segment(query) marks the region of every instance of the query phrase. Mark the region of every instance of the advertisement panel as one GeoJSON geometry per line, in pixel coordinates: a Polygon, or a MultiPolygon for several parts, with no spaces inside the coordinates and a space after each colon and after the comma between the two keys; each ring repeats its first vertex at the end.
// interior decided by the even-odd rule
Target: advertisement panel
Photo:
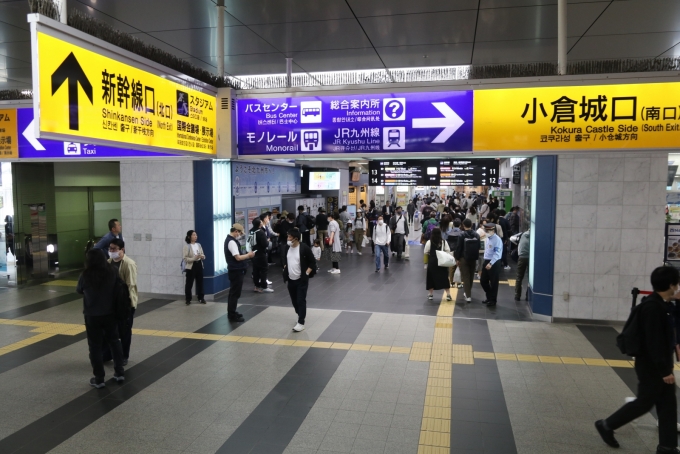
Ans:
{"type": "MultiPolygon", "coordinates": [[[[215,154],[216,136],[216,99],[214,95],[207,94],[174,81],[167,75],[161,76],[102,54],[113,45],[100,49],[93,44],[56,31],[59,25],[36,15],[30,15],[34,64],[34,107],[39,113],[36,136],[58,140],[88,142],[126,147],[137,146],[153,149],[166,149],[211,155],[215,154]]],[[[106,52],[117,52],[122,55],[122,49],[106,52]]]]}
{"type": "Polygon", "coordinates": [[[474,151],[599,149],[677,148],[680,138],[680,83],[650,83],[590,86],[550,87],[538,87],[514,89],[480,90],[474,92],[474,151]]]}
{"type": "Polygon", "coordinates": [[[241,99],[237,101],[238,121],[238,154],[245,156],[308,155],[347,153],[438,152],[470,151],[472,147],[472,91],[377,94],[283,98],[241,99]]]}
{"type": "Polygon", "coordinates": [[[253,164],[245,162],[234,162],[232,165],[232,174],[233,196],[238,197],[253,195],[292,194],[301,192],[301,183],[300,170],[295,167],[273,166],[267,165],[253,164]]]}

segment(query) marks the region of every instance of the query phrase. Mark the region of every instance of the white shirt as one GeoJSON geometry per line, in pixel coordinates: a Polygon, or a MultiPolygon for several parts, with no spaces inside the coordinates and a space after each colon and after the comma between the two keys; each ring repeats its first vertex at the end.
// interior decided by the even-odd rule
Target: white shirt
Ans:
{"type": "Polygon", "coordinates": [[[383,223],[383,225],[376,224],[376,225],[373,229],[373,240],[375,244],[380,245],[385,245],[390,243],[391,237],[391,233],[389,227],[383,223]]]}
{"type": "Polygon", "coordinates": [[[397,217],[395,229],[395,233],[398,234],[405,234],[404,223],[405,223],[405,219],[403,216],[403,212],[401,216],[396,215],[398,216],[397,217]]]}
{"type": "Polygon", "coordinates": [[[299,245],[296,247],[289,247],[287,254],[287,263],[289,278],[292,280],[296,280],[300,279],[301,275],[300,252],[300,247],[299,245]]]}
{"type": "Polygon", "coordinates": [[[234,240],[236,241],[229,241],[228,245],[228,249],[231,254],[235,257],[236,256],[241,255],[238,244],[238,240],[234,240]]]}
{"type": "Polygon", "coordinates": [[[190,246],[194,255],[197,255],[199,251],[199,248],[197,243],[191,243],[190,246]]]}
{"type": "Polygon", "coordinates": [[[314,246],[313,245],[312,250],[313,254],[316,260],[320,260],[322,251],[320,247],[314,246]]]}

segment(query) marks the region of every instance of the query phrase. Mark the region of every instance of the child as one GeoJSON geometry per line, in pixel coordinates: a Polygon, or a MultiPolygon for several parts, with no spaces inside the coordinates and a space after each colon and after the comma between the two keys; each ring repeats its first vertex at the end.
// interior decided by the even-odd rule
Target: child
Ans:
{"type": "Polygon", "coordinates": [[[319,239],[315,239],[313,245],[312,250],[313,254],[317,261],[321,261],[321,252],[322,254],[321,245],[321,240],[319,239]]]}
{"type": "Polygon", "coordinates": [[[346,224],[345,237],[345,241],[347,253],[353,253],[353,249],[354,229],[353,224],[351,220],[349,220],[346,224]]]}

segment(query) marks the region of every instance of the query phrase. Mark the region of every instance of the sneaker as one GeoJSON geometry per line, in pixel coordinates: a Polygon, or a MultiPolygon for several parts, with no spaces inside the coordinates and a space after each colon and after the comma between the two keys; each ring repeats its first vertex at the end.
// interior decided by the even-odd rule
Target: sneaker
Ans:
{"type": "Polygon", "coordinates": [[[614,436],[614,431],[605,429],[603,420],[599,420],[595,422],[595,426],[598,432],[605,443],[610,446],[615,448],[619,448],[620,446],[614,436]]]}
{"type": "Polygon", "coordinates": [[[199,302],[201,304],[207,304],[206,300],[202,299],[200,299],[199,302]]]}
{"type": "Polygon", "coordinates": [[[123,359],[122,365],[124,366],[124,367],[128,365],[128,359],[123,359]]]}
{"type": "Polygon", "coordinates": [[[189,300],[185,302],[186,305],[190,305],[191,303],[191,301],[189,300]]]}
{"type": "Polygon", "coordinates": [[[334,270],[330,273],[333,274],[341,274],[341,273],[340,269],[332,269],[334,270]]]}
{"type": "Polygon", "coordinates": [[[293,327],[293,331],[298,332],[300,332],[304,330],[305,328],[306,327],[302,324],[298,323],[293,327]]]}
{"type": "Polygon", "coordinates": [[[363,254],[361,252],[357,252],[357,254],[361,256],[363,254]]]}
{"type": "Polygon", "coordinates": [[[327,271],[329,273],[333,273],[334,268],[332,268],[327,271]]]}
{"type": "Polygon", "coordinates": [[[92,377],[89,382],[90,386],[91,386],[98,389],[104,388],[106,385],[103,379],[97,379],[96,377],[92,377]]]}
{"type": "Polygon", "coordinates": [[[447,296],[446,300],[448,301],[452,301],[452,299],[450,295],[447,295],[447,296]]]}
{"type": "Polygon", "coordinates": [[[275,290],[268,288],[264,288],[266,289],[261,289],[261,292],[264,293],[273,293],[274,291],[275,290]]]}
{"type": "Polygon", "coordinates": [[[266,282],[268,285],[272,285],[272,281],[266,280],[266,282]]]}
{"type": "Polygon", "coordinates": [[[477,272],[475,275],[475,279],[474,277],[475,280],[479,280],[480,278],[479,274],[477,272]]]}
{"type": "Polygon", "coordinates": [[[433,295],[429,294],[428,295],[428,300],[433,300],[433,295]]]}
{"type": "Polygon", "coordinates": [[[464,292],[464,297],[466,301],[466,302],[470,302],[472,301],[471,297],[468,297],[464,292]]]}
{"type": "Polygon", "coordinates": [[[381,270],[379,268],[374,271],[377,273],[381,270]]]}
{"type": "Polygon", "coordinates": [[[498,302],[492,301],[490,301],[486,303],[486,306],[489,307],[495,307],[497,303],[498,302]]]}
{"type": "Polygon", "coordinates": [[[243,322],[245,321],[242,315],[240,314],[235,314],[231,315],[232,314],[228,315],[228,320],[232,322],[243,322]]]}
{"type": "Polygon", "coordinates": [[[385,268],[386,270],[389,269],[389,265],[385,265],[385,268]]]}
{"type": "Polygon", "coordinates": [[[257,287],[255,287],[254,290],[254,292],[258,293],[262,293],[263,291],[263,290],[257,287]]]}
{"type": "Polygon", "coordinates": [[[504,266],[504,270],[507,270],[505,271],[510,270],[511,270],[511,267],[510,266],[506,266],[505,268],[504,266]]]}
{"type": "Polygon", "coordinates": [[[120,375],[114,374],[113,376],[114,380],[118,383],[120,383],[124,382],[125,378],[124,375],[120,375]]]}
{"type": "Polygon", "coordinates": [[[460,283],[457,285],[458,290],[459,289],[464,288],[464,285],[460,283]]]}

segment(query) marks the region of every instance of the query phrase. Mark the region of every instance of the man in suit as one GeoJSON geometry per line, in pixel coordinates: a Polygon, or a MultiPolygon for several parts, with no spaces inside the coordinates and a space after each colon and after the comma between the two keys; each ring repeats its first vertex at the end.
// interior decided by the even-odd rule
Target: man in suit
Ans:
{"type": "Polygon", "coordinates": [[[316,260],[310,247],[305,244],[300,242],[301,236],[300,232],[296,229],[290,229],[287,235],[287,245],[284,249],[283,254],[283,279],[287,284],[288,289],[292,304],[298,317],[297,324],[293,327],[293,331],[300,332],[305,329],[306,307],[306,297],[309,283],[309,279],[315,275],[317,270],[316,260]]]}
{"type": "Polygon", "coordinates": [[[390,202],[388,199],[382,209],[382,211],[383,219],[385,223],[385,224],[389,225],[390,220],[394,213],[394,209],[390,204],[390,202]]]}

